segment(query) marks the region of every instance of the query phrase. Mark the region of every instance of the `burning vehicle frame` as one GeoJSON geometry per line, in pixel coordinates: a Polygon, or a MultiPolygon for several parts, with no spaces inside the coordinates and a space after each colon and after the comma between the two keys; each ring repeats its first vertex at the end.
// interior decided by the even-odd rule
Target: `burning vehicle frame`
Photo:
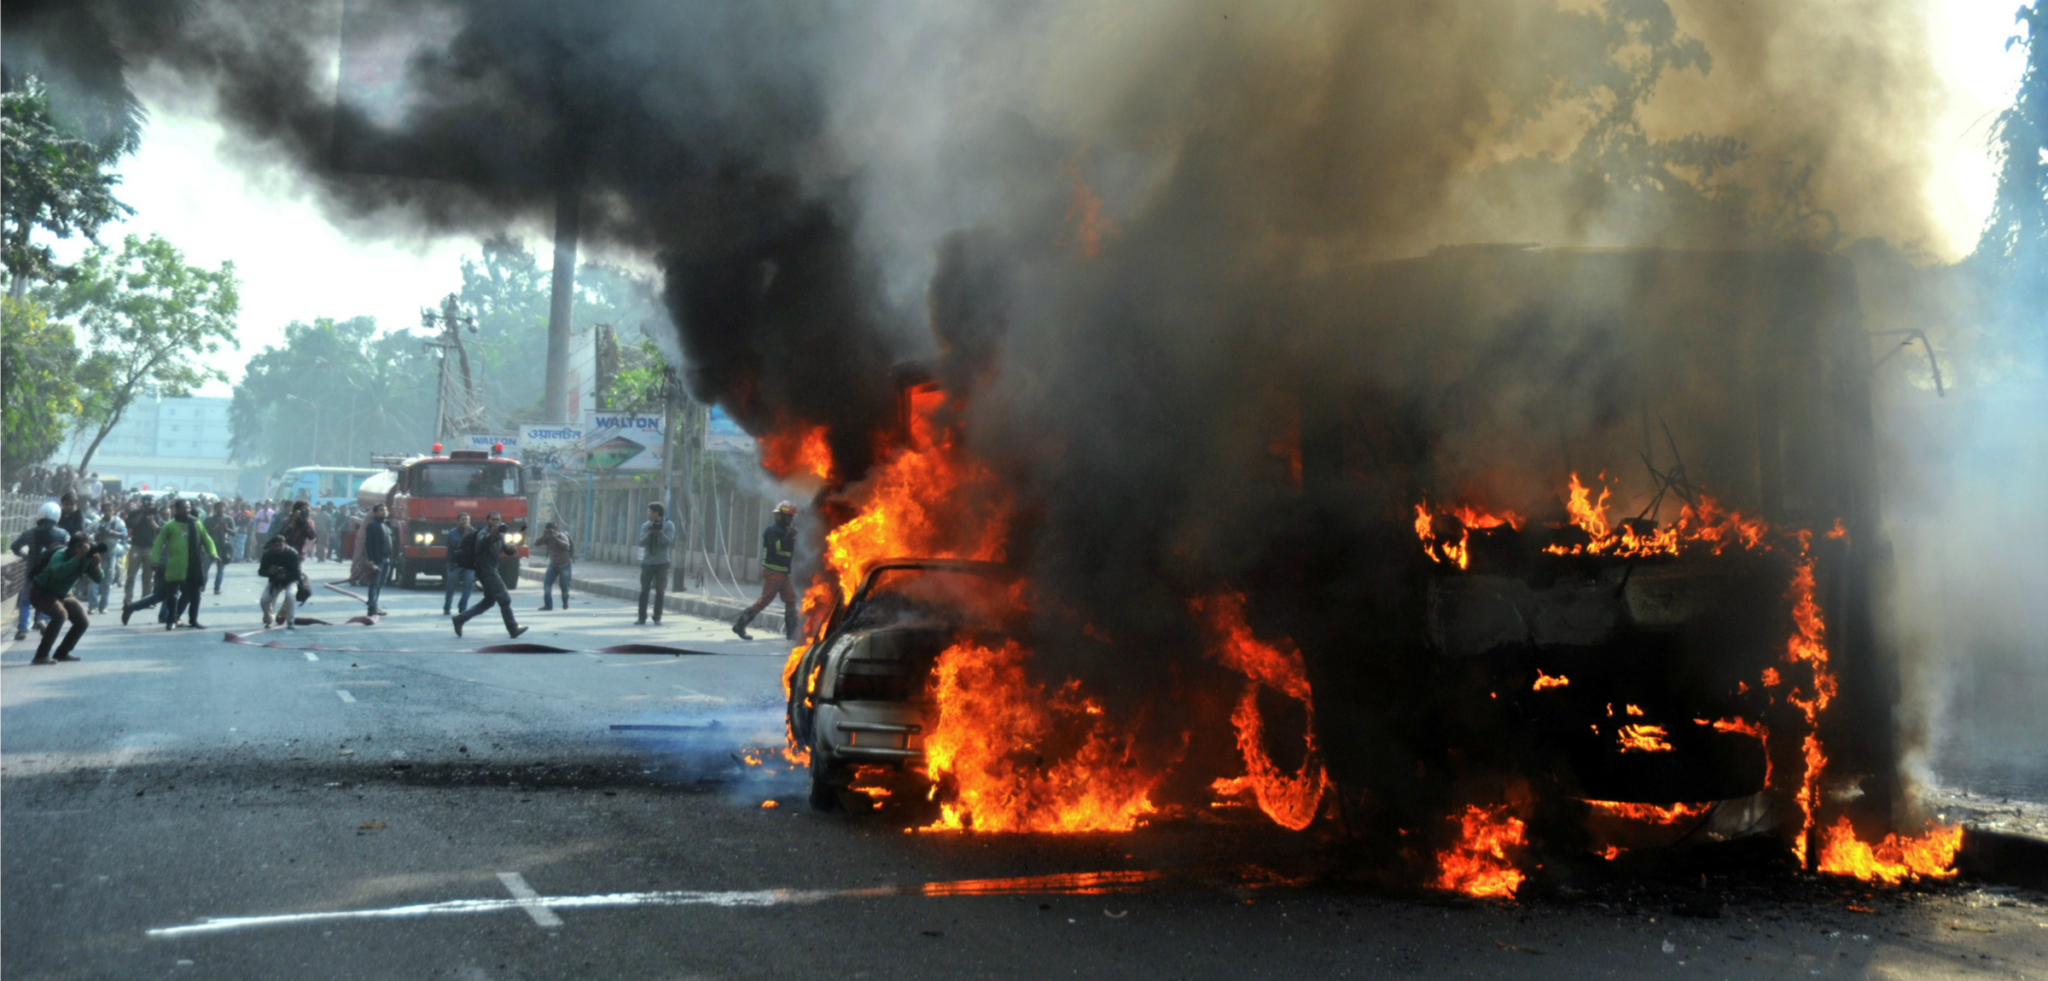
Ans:
{"type": "MultiPolygon", "coordinates": [[[[1877,606],[1890,562],[1879,524],[1869,384],[1872,361],[1847,261],[1803,251],[1578,250],[1511,246],[1457,248],[1324,276],[1298,291],[1300,385],[1269,419],[1273,479],[1301,535],[1222,591],[1189,600],[1214,657],[1249,682],[1230,717],[1246,772],[1210,783],[1219,802],[1246,796],[1287,829],[1335,817],[1349,835],[1425,841],[1436,885],[1477,895],[1513,895],[1529,855],[1566,853],[1611,860],[1635,848],[1773,834],[1803,866],[1885,880],[1953,874],[1954,828],[1916,837],[1891,738],[1898,674],[1877,606]]],[[[851,630],[879,572],[1002,557],[1000,549],[926,536],[933,554],[870,555],[828,543],[824,580],[869,577],[843,606],[831,584],[806,596],[811,632],[786,669],[792,757],[809,753],[815,805],[838,803],[858,760],[922,772],[936,717],[947,713],[937,664],[970,644],[925,624],[851,630]],[[916,657],[885,657],[896,691],[874,702],[841,689],[854,646],[917,634],[916,657]]],[[[948,399],[925,370],[898,371],[905,429],[932,447],[933,407],[948,399]]],[[[859,483],[824,493],[840,509],[828,536],[891,508],[859,483]]],[[[767,447],[828,477],[828,451],[814,430],[767,447]]],[[[1120,813],[1140,821],[1173,813],[1153,779],[1120,813]]],[[[957,792],[942,773],[918,772],[933,798],[957,792]]],[[[978,827],[950,811],[935,827],[978,827]]],[[[1013,645],[1033,628],[1013,619],[1013,645]]]]}
{"type": "Polygon", "coordinates": [[[811,804],[825,809],[841,804],[839,790],[852,784],[855,768],[863,764],[896,770],[921,769],[929,707],[927,687],[939,653],[964,633],[1002,629],[1000,624],[973,610],[976,594],[1014,580],[1014,575],[997,563],[954,560],[899,560],[880,562],[867,570],[857,591],[826,613],[817,638],[794,663],[787,710],[790,740],[808,755],[811,804]]]}

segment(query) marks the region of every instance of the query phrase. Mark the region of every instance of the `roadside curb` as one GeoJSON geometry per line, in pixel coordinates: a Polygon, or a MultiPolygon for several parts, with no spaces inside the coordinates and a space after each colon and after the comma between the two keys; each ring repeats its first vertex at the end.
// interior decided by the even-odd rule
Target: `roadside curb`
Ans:
{"type": "MultiPolygon", "coordinates": [[[[664,595],[664,611],[728,623],[734,622],[746,608],[745,604],[671,593],[664,595]]],[[[639,595],[637,586],[625,586],[610,582],[589,580],[571,575],[571,591],[636,603],[639,595]]],[[[763,610],[751,624],[750,628],[770,634],[780,634],[783,630],[783,616],[779,613],[763,610]]],[[[544,567],[535,569],[521,566],[520,580],[538,585],[544,581],[544,567]]]]}

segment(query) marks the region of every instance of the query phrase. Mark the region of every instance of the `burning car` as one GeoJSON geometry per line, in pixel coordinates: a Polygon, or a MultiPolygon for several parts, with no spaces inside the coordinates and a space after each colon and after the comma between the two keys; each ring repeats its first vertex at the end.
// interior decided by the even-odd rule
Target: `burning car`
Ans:
{"type": "Polygon", "coordinates": [[[1014,585],[1014,576],[997,563],[934,559],[896,559],[872,565],[851,597],[831,610],[817,639],[795,661],[786,712],[791,740],[809,750],[810,802],[821,809],[835,805],[838,789],[848,785],[854,765],[869,764],[900,771],[921,764],[929,724],[928,682],[940,653],[964,639],[1001,633],[1003,598],[1014,585]]]}

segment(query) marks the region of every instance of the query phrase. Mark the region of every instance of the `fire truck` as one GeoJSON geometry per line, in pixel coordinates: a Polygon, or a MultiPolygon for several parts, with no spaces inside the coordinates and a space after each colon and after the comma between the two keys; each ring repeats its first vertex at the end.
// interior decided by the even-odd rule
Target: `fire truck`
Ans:
{"type": "MultiPolygon", "coordinates": [[[[520,560],[529,555],[523,529],[528,513],[524,471],[519,461],[502,456],[502,445],[489,452],[457,450],[445,453],[437,442],[428,456],[373,458],[391,468],[362,482],[356,501],[366,516],[376,504],[386,504],[398,555],[394,563],[394,576],[401,588],[414,589],[420,576],[440,578],[446,575],[450,532],[459,513],[468,513],[479,527],[488,512],[497,511],[510,527],[506,540],[516,546],[518,555],[502,559],[501,574],[507,588],[517,588],[520,560]]],[[[344,558],[352,558],[360,530],[360,517],[343,538],[344,558]]]]}

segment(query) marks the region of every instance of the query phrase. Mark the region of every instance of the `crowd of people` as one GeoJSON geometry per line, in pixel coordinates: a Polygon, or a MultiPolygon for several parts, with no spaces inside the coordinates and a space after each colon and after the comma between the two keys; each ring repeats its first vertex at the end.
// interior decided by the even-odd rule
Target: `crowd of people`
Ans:
{"type": "MultiPolygon", "coordinates": [[[[18,595],[15,640],[25,639],[32,625],[44,630],[45,638],[35,664],[77,659],[71,652],[92,614],[108,614],[118,585],[124,625],[138,611],[154,608],[164,629],[200,628],[201,599],[210,580],[213,595],[220,595],[229,563],[260,560],[269,551],[262,543],[275,539],[290,545],[304,562],[339,560],[336,542],[353,517],[355,508],[297,502],[249,501],[238,495],[228,501],[205,495],[119,493],[90,478],[81,489],[69,467],[32,471],[14,486],[33,491],[55,487],[55,499],[40,506],[34,525],[14,537],[9,549],[28,565],[18,595]],[[56,630],[69,627],[64,641],[51,657],[56,630]],[[81,558],[59,560],[82,548],[81,558]]],[[[298,600],[305,600],[306,580],[302,565],[295,564],[298,600]]]]}
{"type": "MultiPolygon", "coordinates": [[[[366,617],[388,616],[379,601],[401,547],[383,504],[364,514],[356,507],[293,501],[247,501],[103,491],[85,500],[76,487],[56,482],[57,498],[40,506],[34,526],[16,535],[9,548],[25,562],[14,640],[24,640],[33,624],[43,633],[34,664],[70,661],[91,615],[108,613],[117,582],[121,585],[121,623],[127,626],[136,612],[152,609],[165,630],[204,628],[199,615],[209,580],[215,597],[221,595],[227,564],[254,561],[264,586],[259,603],[264,627],[297,628],[297,607],[310,599],[309,563],[340,560],[340,540],[354,533],[355,580],[367,583],[366,617]]],[[[497,608],[511,638],[528,630],[517,622],[503,572],[506,558],[518,555],[514,529],[494,510],[477,522],[466,511],[434,537],[446,554],[443,609],[458,637],[467,623],[497,608]]],[[[637,624],[661,623],[677,535],[663,503],[650,503],[634,544],[641,571],[637,624]]],[[[793,505],[783,501],[763,537],[763,587],[760,597],[732,627],[744,639],[747,624],[774,599],[782,599],[785,625],[793,635],[796,621],[789,566],[796,547],[793,505]]],[[[535,552],[547,554],[540,610],[568,609],[577,546],[565,531],[550,521],[532,543],[535,552]]],[[[62,467],[48,476],[58,482],[73,477],[62,467]]]]}

